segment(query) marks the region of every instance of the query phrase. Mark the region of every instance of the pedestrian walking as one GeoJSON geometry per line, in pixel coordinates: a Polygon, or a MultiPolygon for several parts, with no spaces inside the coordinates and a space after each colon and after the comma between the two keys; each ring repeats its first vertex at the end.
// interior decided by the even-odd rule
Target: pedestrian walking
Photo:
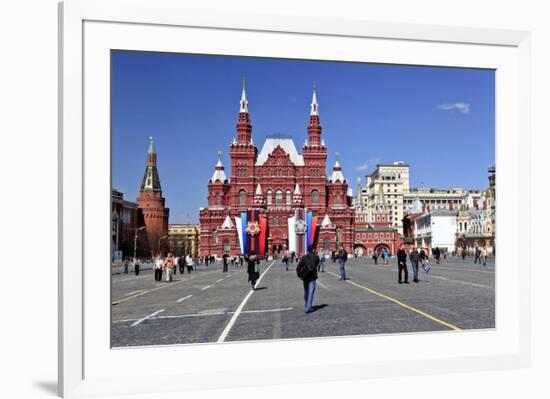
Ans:
{"type": "Polygon", "coordinates": [[[481,257],[483,261],[483,266],[486,266],[488,256],[488,252],[485,246],[481,250],[481,257]]]}
{"type": "Polygon", "coordinates": [[[438,264],[440,263],[441,251],[439,248],[440,247],[436,247],[433,252],[434,254],[435,260],[436,258],[436,263],[438,264]]]}
{"type": "Polygon", "coordinates": [[[173,272],[174,278],[177,273],[179,257],[175,257],[173,258],[174,260],[174,265],[172,271],[173,269],[173,272]]]}
{"type": "Polygon", "coordinates": [[[411,265],[413,270],[413,281],[417,284],[419,280],[418,277],[418,272],[420,257],[420,255],[415,246],[409,254],[409,260],[411,261],[411,265]]]}
{"type": "Polygon", "coordinates": [[[476,245],[475,247],[474,254],[474,264],[480,263],[481,265],[481,252],[480,248],[476,245]]]}
{"type": "Polygon", "coordinates": [[[239,257],[239,266],[242,267],[244,262],[244,258],[242,254],[239,257]]]}
{"type": "Polygon", "coordinates": [[[427,262],[427,255],[425,250],[423,249],[425,248],[421,248],[419,252],[419,256],[420,264],[423,265],[424,265],[425,262],[427,262]]]}
{"type": "Polygon", "coordinates": [[[136,258],[135,257],[133,262],[135,275],[138,276],[140,271],[140,263],[138,259],[136,258]]]}
{"type": "Polygon", "coordinates": [[[166,282],[168,282],[172,281],[173,277],[174,259],[171,253],[168,253],[168,255],[164,262],[165,272],[165,276],[166,282]]]}
{"type": "Polygon", "coordinates": [[[158,253],[155,258],[154,263],[155,273],[155,281],[160,282],[162,279],[162,273],[163,261],[161,257],[160,253],[158,253]]]}
{"type": "Polygon", "coordinates": [[[288,268],[289,258],[286,252],[283,256],[282,261],[285,266],[285,270],[288,271],[288,268]]]}
{"type": "Polygon", "coordinates": [[[192,257],[188,254],[186,257],[186,264],[188,272],[189,275],[193,269],[193,261],[192,257]]]}
{"type": "Polygon", "coordinates": [[[248,257],[247,264],[247,268],[248,280],[252,286],[252,290],[255,290],[255,285],[259,278],[260,272],[260,259],[254,252],[250,252],[252,253],[248,257]]]}
{"type": "Polygon", "coordinates": [[[183,276],[185,269],[185,258],[184,256],[180,256],[177,261],[177,266],[178,264],[180,274],[182,274],[183,276]]]}
{"type": "Polygon", "coordinates": [[[301,258],[296,268],[297,275],[303,282],[304,291],[305,311],[306,314],[313,312],[313,302],[316,283],[316,279],[318,278],[317,270],[320,260],[313,247],[310,247],[307,254],[301,258]]]}
{"type": "Polygon", "coordinates": [[[320,258],[318,269],[319,272],[325,272],[325,268],[327,260],[330,256],[327,254],[321,253],[320,258]]]}
{"type": "Polygon", "coordinates": [[[340,276],[340,280],[346,280],[346,275],[345,266],[348,256],[348,255],[347,251],[343,248],[339,251],[338,258],[340,276]]]}
{"type": "Polygon", "coordinates": [[[229,255],[228,254],[224,254],[222,257],[223,263],[223,271],[221,272],[225,273],[228,272],[228,259],[229,255]]]}
{"type": "Polygon", "coordinates": [[[407,254],[405,250],[403,245],[401,245],[400,248],[397,253],[398,267],[398,280],[399,284],[403,283],[408,284],[408,280],[407,259],[407,254]],[[402,279],[402,275],[404,271],[404,282],[402,279]]]}
{"type": "Polygon", "coordinates": [[[372,257],[372,258],[374,261],[375,265],[377,265],[378,257],[378,252],[375,251],[372,257]]]}

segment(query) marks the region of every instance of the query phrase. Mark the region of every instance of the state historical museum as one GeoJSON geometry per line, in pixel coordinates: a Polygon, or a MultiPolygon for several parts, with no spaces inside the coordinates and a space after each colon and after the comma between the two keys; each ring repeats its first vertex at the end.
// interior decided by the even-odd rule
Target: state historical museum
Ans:
{"type": "Polygon", "coordinates": [[[324,250],[333,251],[343,247],[351,254],[353,250],[353,234],[354,210],[347,182],[337,159],[329,178],[326,174],[327,147],[323,139],[315,87],[313,93],[306,141],[299,154],[292,138],[274,137],[267,138],[259,152],[252,138],[252,126],[249,114],[244,81],[236,130],[236,136],[230,146],[231,171],[230,178],[226,176],[220,153],[213,175],[208,182],[208,207],[200,209],[200,255],[247,254],[254,252],[262,256],[267,254],[279,256],[288,249],[302,255],[309,245],[315,245],[318,251],[324,250]]]}

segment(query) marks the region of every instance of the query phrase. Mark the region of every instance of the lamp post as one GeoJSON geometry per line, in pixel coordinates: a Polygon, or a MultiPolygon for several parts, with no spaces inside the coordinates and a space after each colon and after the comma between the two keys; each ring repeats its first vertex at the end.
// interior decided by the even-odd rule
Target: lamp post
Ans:
{"type": "Polygon", "coordinates": [[[145,229],[146,227],[147,226],[143,226],[135,229],[134,246],[134,257],[133,255],[134,265],[136,261],[137,244],[138,234],[138,232],[145,229]]]}
{"type": "Polygon", "coordinates": [[[160,237],[158,241],[158,243],[159,253],[161,250],[161,241],[167,238],[168,236],[169,235],[165,235],[161,237],[160,237]]]}

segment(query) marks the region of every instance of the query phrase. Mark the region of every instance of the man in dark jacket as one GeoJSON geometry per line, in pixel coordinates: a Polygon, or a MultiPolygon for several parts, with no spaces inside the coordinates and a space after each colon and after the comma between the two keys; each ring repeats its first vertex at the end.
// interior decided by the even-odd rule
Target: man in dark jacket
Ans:
{"type": "Polygon", "coordinates": [[[405,250],[404,249],[403,245],[401,245],[400,248],[397,253],[398,266],[398,270],[399,284],[403,283],[402,282],[402,273],[404,270],[404,283],[408,285],[408,280],[407,259],[407,255],[405,250]]]}
{"type": "Polygon", "coordinates": [[[296,269],[300,277],[303,281],[305,306],[305,313],[307,314],[313,312],[313,298],[316,284],[316,280],[318,276],[317,272],[317,268],[320,262],[320,258],[316,253],[314,247],[310,247],[307,254],[301,257],[296,269]]]}
{"type": "Polygon", "coordinates": [[[409,259],[410,259],[413,271],[413,281],[417,284],[419,280],[418,277],[418,269],[419,265],[420,255],[415,246],[412,251],[409,254],[409,259]]]}

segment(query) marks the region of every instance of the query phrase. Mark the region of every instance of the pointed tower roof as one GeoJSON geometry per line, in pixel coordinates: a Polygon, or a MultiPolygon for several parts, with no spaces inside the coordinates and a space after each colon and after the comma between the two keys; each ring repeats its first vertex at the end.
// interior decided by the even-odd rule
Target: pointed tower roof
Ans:
{"type": "Polygon", "coordinates": [[[148,151],[148,154],[152,154],[156,153],[155,151],[154,144],[154,140],[152,136],[149,137],[150,143],[148,151]]]}
{"type": "Polygon", "coordinates": [[[232,221],[229,215],[227,215],[221,227],[223,229],[231,229],[235,228],[235,226],[232,221]]]}
{"type": "Polygon", "coordinates": [[[318,103],[316,93],[316,84],[314,81],[313,88],[313,92],[311,106],[310,116],[317,116],[319,115],[318,108],[318,103]]]}
{"type": "Polygon", "coordinates": [[[223,183],[227,180],[227,178],[224,171],[224,167],[221,161],[221,155],[222,153],[220,149],[218,152],[218,161],[216,165],[214,173],[211,179],[210,178],[211,182],[214,182],[219,181],[223,183]]]}
{"type": "Polygon", "coordinates": [[[153,138],[149,137],[150,142],[146,158],[146,167],[142,181],[140,191],[146,191],[150,190],[155,191],[161,191],[161,186],[157,168],[157,155],[154,148],[153,138]]]}
{"type": "Polygon", "coordinates": [[[336,155],[336,159],[335,163],[333,167],[333,172],[330,178],[330,182],[334,183],[338,181],[342,183],[344,183],[346,180],[342,172],[342,169],[339,163],[339,154],[337,151],[336,155]]]}
{"type": "Polygon", "coordinates": [[[246,82],[244,78],[243,77],[242,84],[242,94],[240,102],[240,113],[248,113],[248,103],[246,95],[246,82]]]}
{"type": "Polygon", "coordinates": [[[294,195],[301,195],[301,191],[300,190],[299,185],[300,184],[296,183],[294,193],[294,195]]]}
{"type": "Polygon", "coordinates": [[[333,225],[331,220],[328,215],[329,214],[325,214],[325,215],[321,223],[321,227],[332,227],[333,225]]]}
{"type": "Polygon", "coordinates": [[[255,192],[255,195],[263,195],[262,191],[261,186],[262,185],[258,184],[255,192]]]}

